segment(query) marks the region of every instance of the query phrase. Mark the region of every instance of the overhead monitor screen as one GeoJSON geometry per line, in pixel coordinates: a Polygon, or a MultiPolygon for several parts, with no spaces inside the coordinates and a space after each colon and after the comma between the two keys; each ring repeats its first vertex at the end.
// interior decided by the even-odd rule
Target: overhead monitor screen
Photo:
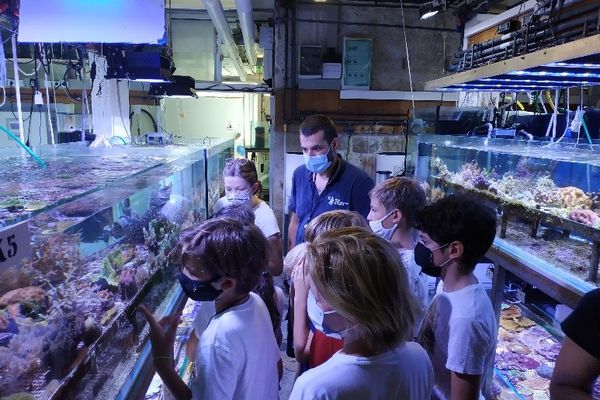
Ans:
{"type": "Polygon", "coordinates": [[[51,43],[58,42],[85,43],[89,42],[98,43],[142,43],[161,44],[165,35],[165,17],[164,0],[20,0],[19,42],[42,42],[51,43]]]}

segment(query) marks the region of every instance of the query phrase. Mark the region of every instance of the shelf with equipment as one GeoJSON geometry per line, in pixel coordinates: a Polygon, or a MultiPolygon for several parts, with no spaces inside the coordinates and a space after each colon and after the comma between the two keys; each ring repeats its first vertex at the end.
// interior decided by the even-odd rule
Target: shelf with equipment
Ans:
{"type": "Polygon", "coordinates": [[[505,91],[509,92],[534,91],[552,88],[564,88],[600,85],[600,33],[590,36],[520,56],[492,63],[487,65],[464,71],[426,82],[424,90],[455,91],[505,91]]]}

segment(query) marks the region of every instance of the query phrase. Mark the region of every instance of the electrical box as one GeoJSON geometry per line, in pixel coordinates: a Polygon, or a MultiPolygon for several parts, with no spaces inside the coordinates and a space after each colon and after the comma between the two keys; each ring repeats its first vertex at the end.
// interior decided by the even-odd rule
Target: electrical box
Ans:
{"type": "Polygon", "coordinates": [[[503,22],[497,26],[497,33],[499,34],[503,34],[511,32],[518,30],[521,26],[521,22],[519,20],[513,19],[514,20],[509,20],[503,22]]]}

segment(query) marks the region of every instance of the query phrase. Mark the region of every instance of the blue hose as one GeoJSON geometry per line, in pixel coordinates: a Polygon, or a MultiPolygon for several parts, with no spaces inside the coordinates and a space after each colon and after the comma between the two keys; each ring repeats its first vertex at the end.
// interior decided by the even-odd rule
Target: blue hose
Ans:
{"type": "Polygon", "coordinates": [[[44,169],[46,169],[46,165],[44,161],[38,156],[27,146],[17,137],[10,131],[4,127],[5,126],[0,125],[0,130],[4,131],[7,135],[17,143],[32,156],[33,159],[44,169]]]}
{"type": "Polygon", "coordinates": [[[115,135],[113,136],[109,139],[109,141],[112,145],[113,143],[112,139],[115,138],[121,139],[120,140],[124,143],[122,144],[127,145],[127,143],[124,138],[120,136],[115,135]]]}
{"type": "Polygon", "coordinates": [[[588,140],[589,144],[592,144],[593,143],[591,137],[586,123],[585,120],[584,116],[582,116],[582,125],[583,127],[588,140]]]}

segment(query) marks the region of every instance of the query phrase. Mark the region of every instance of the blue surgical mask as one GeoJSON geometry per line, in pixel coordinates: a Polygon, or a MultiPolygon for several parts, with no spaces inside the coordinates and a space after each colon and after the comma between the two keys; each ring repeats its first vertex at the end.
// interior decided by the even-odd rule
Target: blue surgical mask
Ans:
{"type": "Polygon", "coordinates": [[[373,233],[387,241],[390,241],[398,225],[399,224],[395,224],[390,228],[385,228],[383,225],[383,221],[393,214],[394,210],[392,210],[382,218],[378,220],[373,221],[369,221],[369,225],[373,233]]]}
{"type": "Polygon", "coordinates": [[[185,294],[191,299],[195,301],[214,301],[222,292],[222,290],[216,288],[211,284],[222,278],[218,275],[207,281],[195,280],[190,278],[182,272],[179,274],[179,281],[185,294]]]}
{"type": "Polygon", "coordinates": [[[304,160],[306,167],[310,172],[317,173],[321,173],[331,166],[332,162],[328,157],[329,153],[331,150],[331,145],[328,150],[325,154],[312,156],[304,155],[304,160]]]}

